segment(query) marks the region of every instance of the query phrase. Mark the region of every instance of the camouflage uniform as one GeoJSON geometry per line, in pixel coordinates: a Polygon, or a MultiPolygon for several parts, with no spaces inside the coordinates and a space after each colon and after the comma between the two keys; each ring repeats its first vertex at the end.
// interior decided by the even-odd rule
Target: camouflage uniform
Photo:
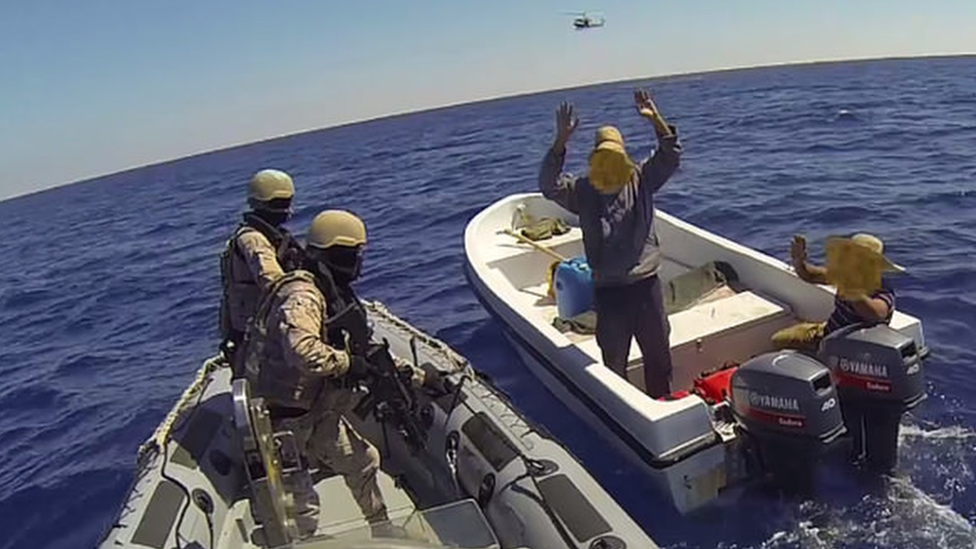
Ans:
{"type": "MultiPolygon", "coordinates": [[[[329,344],[324,320],[328,314],[327,304],[311,273],[299,270],[285,276],[274,284],[256,316],[245,346],[247,375],[256,396],[263,397],[272,411],[272,422],[275,430],[292,430],[299,448],[312,465],[323,464],[342,476],[367,520],[371,522],[386,520],[386,507],[377,483],[377,473],[380,461],[377,449],[357,433],[344,417],[356,403],[356,395],[341,382],[351,364],[347,352],[329,344]]],[[[304,521],[314,523],[318,508],[317,495],[308,487],[294,487],[304,521]]]]}
{"type": "Polygon", "coordinates": [[[229,242],[222,258],[222,274],[225,296],[221,307],[220,322],[221,338],[239,344],[246,329],[248,320],[255,312],[262,296],[278,278],[288,271],[297,267],[298,259],[295,255],[297,244],[286,230],[274,228],[258,219],[252,214],[245,214],[245,220],[229,242]]]}

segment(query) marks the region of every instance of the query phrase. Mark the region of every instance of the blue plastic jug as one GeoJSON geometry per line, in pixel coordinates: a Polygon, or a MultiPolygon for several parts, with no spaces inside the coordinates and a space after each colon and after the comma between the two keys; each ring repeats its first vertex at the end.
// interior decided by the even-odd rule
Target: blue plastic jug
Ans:
{"type": "Polygon", "coordinates": [[[556,269],[554,281],[557,311],[560,318],[568,319],[587,311],[593,309],[594,296],[592,272],[584,256],[562,261],[556,269]]]}

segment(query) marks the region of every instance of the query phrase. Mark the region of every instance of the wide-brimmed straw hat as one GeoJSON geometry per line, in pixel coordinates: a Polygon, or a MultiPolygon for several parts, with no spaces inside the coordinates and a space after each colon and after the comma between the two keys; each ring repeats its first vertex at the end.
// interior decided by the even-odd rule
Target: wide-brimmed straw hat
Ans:
{"type": "Polygon", "coordinates": [[[623,137],[617,128],[613,126],[603,126],[596,131],[594,146],[589,158],[589,176],[591,184],[600,192],[610,193],[618,191],[631,180],[636,166],[630,158],[624,145],[623,137]]]}
{"type": "Polygon", "coordinates": [[[879,256],[886,271],[893,272],[905,272],[905,268],[893,262],[884,255],[884,245],[881,239],[876,236],[866,233],[859,233],[854,235],[850,239],[851,241],[867,248],[879,256]]]}
{"type": "Polygon", "coordinates": [[[850,237],[834,236],[828,237],[825,248],[827,259],[827,278],[830,283],[836,286],[841,294],[871,293],[881,287],[881,280],[883,272],[905,272],[904,268],[884,256],[884,244],[877,236],[864,233],[860,233],[850,237]]]}

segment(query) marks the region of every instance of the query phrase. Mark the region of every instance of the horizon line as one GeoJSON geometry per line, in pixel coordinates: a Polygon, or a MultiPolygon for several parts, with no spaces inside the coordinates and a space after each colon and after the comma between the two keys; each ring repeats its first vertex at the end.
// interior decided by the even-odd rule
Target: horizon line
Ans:
{"type": "Polygon", "coordinates": [[[129,172],[239,148],[320,131],[331,130],[396,118],[433,112],[468,105],[472,105],[544,93],[566,91],[609,84],[678,77],[708,75],[729,72],[756,70],[789,66],[802,66],[836,64],[861,61],[892,61],[905,60],[974,57],[976,53],[941,53],[932,54],[838,58],[777,62],[755,65],[746,65],[655,75],[636,76],[619,79],[598,80],[561,87],[528,90],[472,99],[461,100],[444,104],[411,110],[399,111],[356,119],[313,128],[306,128],[250,141],[232,143],[175,157],[155,160],[141,164],[83,177],[0,199],[0,203],[37,194],[72,185],[80,184],[107,177],[123,174],[129,172]]]}

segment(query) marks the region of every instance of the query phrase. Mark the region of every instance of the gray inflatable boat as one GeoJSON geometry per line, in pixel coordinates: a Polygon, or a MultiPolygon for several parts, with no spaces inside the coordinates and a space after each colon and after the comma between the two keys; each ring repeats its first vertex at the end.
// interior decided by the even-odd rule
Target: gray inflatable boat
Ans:
{"type": "Polygon", "coordinates": [[[222,548],[290,547],[301,548],[433,547],[549,549],[554,548],[618,549],[658,547],[563,446],[521,416],[495,387],[442,342],[423,334],[378,303],[366,303],[376,341],[388,340],[392,355],[421,364],[429,362],[445,373],[451,392],[436,397],[414,390],[413,421],[420,426],[423,443],[418,447],[409,443],[408,432],[394,424],[376,419],[376,409],[348,418],[381,452],[383,469],[379,479],[391,520],[409,539],[376,537],[363,518],[342,478],[327,471],[303,469],[289,449],[290,433],[272,433],[264,402],[251,396],[245,380],[231,380],[231,371],[221,357],[210,358],[152,437],[139,450],[136,476],[114,524],[105,534],[99,548],[222,548]],[[321,501],[318,529],[312,537],[298,537],[292,496],[287,488],[298,478],[312,481],[321,501]]]}

